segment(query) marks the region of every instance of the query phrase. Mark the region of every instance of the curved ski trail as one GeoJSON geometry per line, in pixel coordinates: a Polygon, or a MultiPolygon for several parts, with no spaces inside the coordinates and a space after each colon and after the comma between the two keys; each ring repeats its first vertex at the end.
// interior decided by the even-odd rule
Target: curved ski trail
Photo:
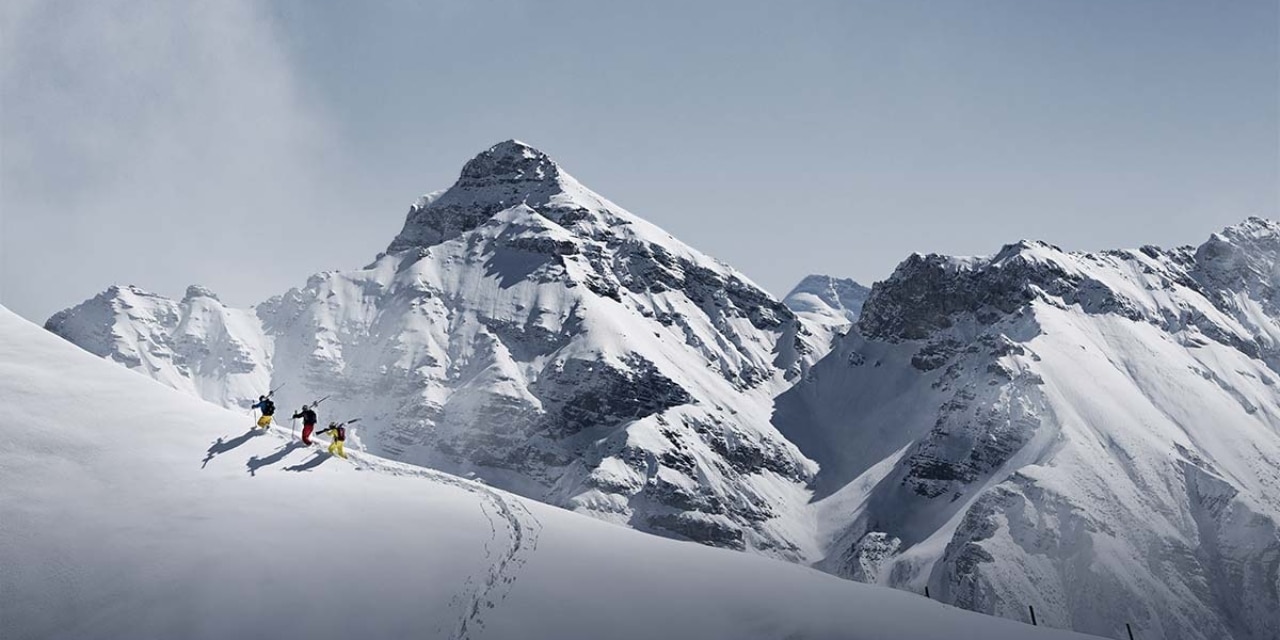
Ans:
{"type": "Polygon", "coordinates": [[[537,547],[541,523],[520,501],[508,499],[503,493],[478,482],[467,480],[438,471],[387,460],[361,452],[349,452],[349,459],[362,467],[384,474],[421,477],[459,488],[477,495],[482,499],[481,508],[490,526],[490,535],[484,545],[487,568],[467,579],[465,588],[454,600],[454,606],[461,606],[456,626],[450,636],[451,640],[469,640],[473,634],[483,630],[485,614],[505,600],[520,570],[537,547]]]}

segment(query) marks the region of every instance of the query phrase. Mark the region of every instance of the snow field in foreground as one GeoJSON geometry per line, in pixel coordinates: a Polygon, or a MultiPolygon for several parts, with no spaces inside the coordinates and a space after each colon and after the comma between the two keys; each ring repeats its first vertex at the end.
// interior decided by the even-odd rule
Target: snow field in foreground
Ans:
{"type": "Polygon", "coordinates": [[[0,308],[0,437],[7,448],[0,460],[0,636],[9,640],[44,638],[645,638],[903,638],[990,639],[1086,637],[963,612],[913,595],[844,581],[787,563],[653,537],[523,499],[448,475],[354,453],[351,461],[325,457],[289,442],[284,428],[250,435],[251,418],[196,400],[77,349],[0,308]]]}

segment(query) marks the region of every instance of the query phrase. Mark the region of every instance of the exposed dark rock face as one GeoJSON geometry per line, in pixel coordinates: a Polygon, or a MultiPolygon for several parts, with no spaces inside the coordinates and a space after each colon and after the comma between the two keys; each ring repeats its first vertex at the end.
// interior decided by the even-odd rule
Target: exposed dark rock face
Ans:
{"type": "Polygon", "coordinates": [[[740,529],[726,525],[716,520],[698,517],[695,513],[686,512],[678,514],[660,514],[649,517],[647,523],[651,529],[660,531],[664,530],[704,544],[740,550],[745,547],[740,529]]]}
{"type": "Polygon", "coordinates": [[[554,437],[565,437],[577,434],[586,428],[616,425],[628,421],[641,419],[694,400],[687,391],[657,371],[651,362],[637,355],[627,358],[625,368],[616,368],[605,363],[570,359],[563,366],[546,371],[529,389],[541,399],[545,414],[542,421],[548,433],[554,437]]]}

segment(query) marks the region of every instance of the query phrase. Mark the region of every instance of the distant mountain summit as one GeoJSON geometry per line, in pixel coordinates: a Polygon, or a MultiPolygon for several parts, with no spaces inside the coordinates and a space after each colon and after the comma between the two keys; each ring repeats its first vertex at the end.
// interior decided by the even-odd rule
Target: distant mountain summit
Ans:
{"type": "Polygon", "coordinates": [[[800,317],[808,321],[811,329],[815,331],[820,344],[829,345],[834,336],[844,332],[858,320],[864,303],[870,293],[870,289],[850,279],[843,279],[825,275],[808,275],[783,298],[783,303],[800,317]]]}
{"type": "Polygon", "coordinates": [[[495,145],[466,163],[457,182],[447,191],[422,197],[410,210],[403,229],[387,249],[389,253],[434,245],[473,229],[500,211],[519,205],[525,205],[553,215],[563,207],[573,208],[573,195],[584,196],[586,206],[593,204],[587,191],[567,174],[563,174],[556,163],[540,151],[521,142],[510,140],[495,145]],[[561,200],[556,205],[552,204],[553,199],[561,200]]]}
{"type": "Polygon", "coordinates": [[[853,280],[815,274],[807,276],[784,297],[784,303],[796,313],[812,313],[842,318],[846,322],[851,324],[857,321],[863,305],[871,290],[853,280]]]}

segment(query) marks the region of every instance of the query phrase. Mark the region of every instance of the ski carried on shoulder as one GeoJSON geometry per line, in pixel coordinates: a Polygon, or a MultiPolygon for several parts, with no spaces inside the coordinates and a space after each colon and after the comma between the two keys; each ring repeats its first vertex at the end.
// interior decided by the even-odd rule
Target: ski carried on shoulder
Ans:
{"type": "MultiPolygon", "coordinates": [[[[267,431],[269,429],[270,423],[264,424],[260,423],[258,414],[256,409],[254,409],[253,414],[255,418],[255,422],[254,427],[261,428],[263,432],[267,431]]],[[[283,383],[276,388],[268,390],[268,393],[260,397],[260,399],[264,399],[270,402],[272,396],[288,383],[283,383]]],[[[274,406],[274,402],[270,403],[274,406]]]]}
{"type": "MultiPolygon", "coordinates": [[[[360,418],[353,418],[339,422],[335,421],[329,423],[328,427],[314,434],[318,436],[328,434],[330,438],[328,446],[325,452],[330,456],[336,456],[345,460],[349,460],[344,448],[347,438],[346,430],[347,426],[359,422],[360,418]],[[336,447],[337,451],[333,451],[336,447]]],[[[325,441],[317,439],[317,443],[323,445],[325,441]]]]}

